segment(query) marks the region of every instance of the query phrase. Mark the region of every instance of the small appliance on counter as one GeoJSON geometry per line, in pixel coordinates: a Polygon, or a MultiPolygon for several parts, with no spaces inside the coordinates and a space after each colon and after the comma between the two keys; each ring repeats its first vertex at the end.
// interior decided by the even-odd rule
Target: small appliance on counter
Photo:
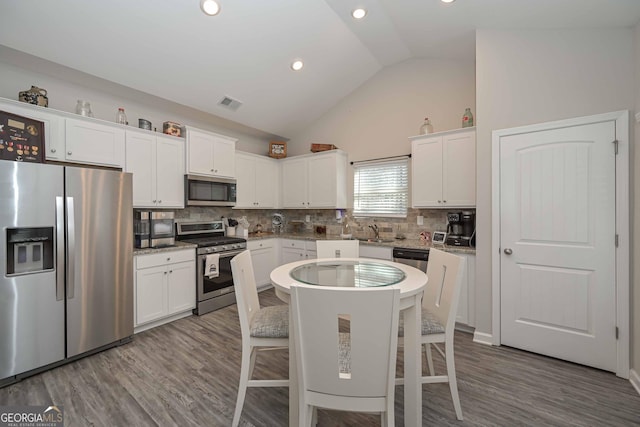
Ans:
{"type": "Polygon", "coordinates": [[[134,211],[134,244],[135,248],[149,248],[150,244],[150,211],[134,211]]]}
{"type": "Polygon", "coordinates": [[[459,212],[447,212],[447,219],[448,223],[447,230],[446,244],[454,246],[464,246],[466,247],[475,246],[475,213],[471,211],[463,211],[459,212]]]}
{"type": "Polygon", "coordinates": [[[134,213],[134,246],[137,248],[155,248],[171,246],[175,246],[174,227],[174,213],[161,211],[140,211],[136,210],[134,213]]]}

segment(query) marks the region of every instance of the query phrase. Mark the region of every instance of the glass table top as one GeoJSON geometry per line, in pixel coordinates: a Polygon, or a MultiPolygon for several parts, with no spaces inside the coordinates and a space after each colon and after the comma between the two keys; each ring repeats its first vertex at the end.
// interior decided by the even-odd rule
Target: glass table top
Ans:
{"type": "Polygon", "coordinates": [[[295,268],[290,272],[290,276],[297,281],[311,285],[341,287],[382,287],[396,284],[404,280],[406,276],[403,271],[393,266],[373,261],[358,261],[354,260],[346,261],[333,260],[329,261],[324,261],[320,260],[313,263],[309,263],[295,268]]]}

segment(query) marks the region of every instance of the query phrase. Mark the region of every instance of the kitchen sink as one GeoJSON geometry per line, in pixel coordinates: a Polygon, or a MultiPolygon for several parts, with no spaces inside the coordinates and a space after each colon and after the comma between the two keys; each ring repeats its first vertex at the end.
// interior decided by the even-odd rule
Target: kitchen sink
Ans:
{"type": "Polygon", "coordinates": [[[390,243],[396,241],[393,239],[381,239],[363,238],[358,238],[356,239],[363,242],[374,243],[390,243]]]}

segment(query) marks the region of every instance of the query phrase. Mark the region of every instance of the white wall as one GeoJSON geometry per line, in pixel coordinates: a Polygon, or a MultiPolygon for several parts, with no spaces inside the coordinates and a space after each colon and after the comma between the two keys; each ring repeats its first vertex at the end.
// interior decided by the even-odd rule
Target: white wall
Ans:
{"type": "MultiPolygon", "coordinates": [[[[464,61],[413,59],[385,68],[347,96],[318,120],[290,140],[287,147],[288,156],[310,153],[311,143],[330,143],[347,152],[351,161],[409,154],[411,150],[408,137],[417,135],[425,117],[430,117],[435,132],[460,128],[465,107],[471,107],[475,113],[475,78],[474,61],[464,61]]],[[[352,204],[353,175],[349,173],[349,205],[352,204]]]]}
{"type": "Polygon", "coordinates": [[[16,51],[0,45],[0,97],[17,100],[19,91],[29,90],[32,85],[48,90],[49,108],[70,112],[75,112],[76,103],[79,98],[90,102],[93,114],[97,118],[114,122],[118,107],[124,107],[130,126],[138,127],[138,118],[148,119],[161,133],[163,121],[172,121],[184,125],[188,125],[238,138],[237,149],[244,151],[267,155],[269,146],[268,142],[273,136],[194,109],[152,96],[31,56],[16,51]]]}
{"type": "MultiPolygon", "coordinates": [[[[636,102],[636,84],[632,29],[613,30],[580,30],[510,31],[478,30],[476,34],[477,144],[477,220],[476,309],[477,331],[491,334],[491,214],[491,132],[498,129],[620,110],[634,110],[636,102]]],[[[640,288],[636,286],[635,294],[640,293],[640,288]]]]}
{"type": "Polygon", "coordinates": [[[410,153],[409,136],[417,135],[425,116],[430,118],[435,132],[459,128],[465,107],[475,108],[475,78],[474,63],[469,61],[426,60],[409,60],[383,69],[341,101],[311,125],[298,134],[293,136],[288,146],[289,155],[310,153],[311,143],[331,143],[348,152],[351,161],[410,153]]]}

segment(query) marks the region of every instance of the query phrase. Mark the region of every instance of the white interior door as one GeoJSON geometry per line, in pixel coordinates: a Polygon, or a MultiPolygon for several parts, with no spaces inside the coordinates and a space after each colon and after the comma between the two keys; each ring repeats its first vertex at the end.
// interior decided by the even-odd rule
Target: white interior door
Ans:
{"type": "Polygon", "coordinates": [[[500,139],[500,265],[501,343],[507,345],[610,371],[616,371],[616,337],[615,156],[615,121],[604,122],[505,136],[500,139]]]}

